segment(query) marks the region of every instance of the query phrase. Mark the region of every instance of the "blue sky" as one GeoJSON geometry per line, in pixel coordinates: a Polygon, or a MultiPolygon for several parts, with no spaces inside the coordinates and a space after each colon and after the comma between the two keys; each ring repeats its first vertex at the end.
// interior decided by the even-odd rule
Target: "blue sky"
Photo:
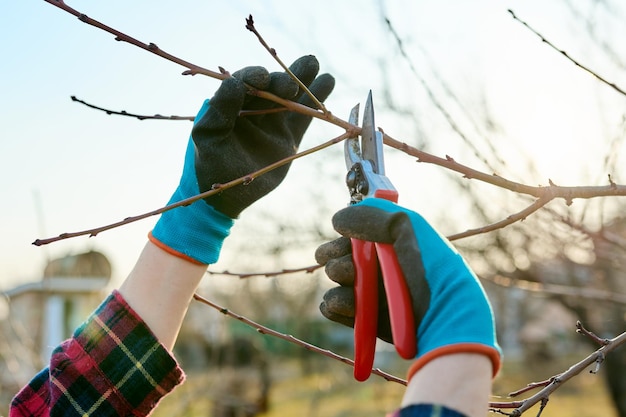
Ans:
{"type": "MultiPolygon", "coordinates": [[[[485,107],[500,126],[491,133],[507,162],[503,174],[533,184],[546,184],[549,177],[559,184],[603,184],[607,174],[601,170],[609,139],[623,132],[624,98],[581,71],[545,45],[506,13],[509,7],[555,43],[618,84],[626,85],[626,73],[590,42],[582,24],[564,2],[518,1],[456,1],[424,2],[349,0],[324,4],[287,1],[212,1],[182,0],[175,3],[158,0],[92,2],[76,0],[68,4],[95,19],[189,61],[214,69],[220,66],[232,71],[250,64],[279,68],[244,26],[244,17],[253,13],[258,28],[286,63],[307,52],[319,56],[323,70],[337,75],[338,85],[327,106],[337,115],[346,117],[353,104],[364,100],[370,87],[375,93],[388,85],[395,104],[417,110],[421,116],[417,124],[382,108],[376,120],[388,133],[409,143],[424,144],[429,151],[484,169],[464,143],[452,132],[398,52],[380,16],[386,12],[404,42],[416,67],[464,129],[471,131],[473,126],[436,81],[443,78],[473,118],[482,119],[485,107]],[[521,161],[529,157],[536,165],[536,173],[526,171],[521,161]]],[[[113,37],[40,0],[5,2],[0,8],[0,116],[0,189],[2,196],[0,255],[0,289],[38,278],[47,259],[92,248],[103,251],[112,260],[116,281],[128,274],[156,217],[90,238],[77,238],[42,247],[31,246],[34,239],[98,226],[155,209],[166,203],[178,180],[190,122],[140,121],[106,115],[71,102],[71,94],[103,107],[140,113],[193,115],[201,102],[217,88],[218,80],[179,75],[185,69],[130,45],[113,41],[113,37]]],[[[344,167],[339,148],[297,163],[283,187],[243,215],[226,247],[225,265],[232,261],[239,241],[272,210],[305,220],[313,189],[323,188],[329,211],[346,205],[346,192],[340,180],[321,184],[315,169],[323,169],[328,178],[341,178],[344,167]]],[[[437,168],[417,166],[411,159],[392,154],[389,175],[400,189],[403,203],[436,218],[451,200],[438,181],[446,178],[437,168]]],[[[624,10],[594,11],[597,35],[617,48],[624,35],[618,24],[624,10]]],[[[336,128],[315,122],[301,146],[310,147],[340,133],[336,128]]],[[[457,221],[465,215],[461,206],[448,232],[476,226],[457,221]]],[[[625,183],[624,172],[612,172],[616,182],[625,183]]],[[[312,256],[294,263],[312,264],[312,256]]],[[[475,146],[485,149],[479,138],[475,146]]]]}

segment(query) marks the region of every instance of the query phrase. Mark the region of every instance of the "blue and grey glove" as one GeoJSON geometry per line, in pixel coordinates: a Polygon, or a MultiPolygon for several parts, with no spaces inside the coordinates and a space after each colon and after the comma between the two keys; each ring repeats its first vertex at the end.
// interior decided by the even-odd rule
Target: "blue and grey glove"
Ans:
{"type": "MultiPolygon", "coordinates": [[[[241,110],[267,110],[277,107],[275,103],[247,94],[246,84],[256,89],[268,91],[282,98],[293,100],[312,107],[312,101],[286,72],[269,73],[265,68],[256,66],[242,69],[223,81],[212,99],[204,103],[195,119],[187,149],[181,181],[168,204],[174,203],[212,189],[213,185],[224,183],[239,178],[295,153],[312,118],[301,114],[283,111],[254,115],[240,116],[241,110]]],[[[179,257],[202,264],[214,263],[218,258],[222,243],[229,233],[234,221],[244,209],[277,187],[285,177],[289,168],[287,165],[256,178],[252,183],[233,187],[186,206],[180,207],[163,213],[150,235],[150,240],[163,249],[179,257]]],[[[326,99],[334,87],[334,78],[327,74],[317,76],[320,65],[314,56],[309,55],[296,60],[290,69],[310,90],[321,102],[326,99]]]]}
{"type": "MultiPolygon", "coordinates": [[[[350,238],[393,244],[411,295],[417,336],[417,357],[409,372],[409,378],[423,366],[434,358],[447,354],[465,352],[484,354],[491,359],[495,376],[500,366],[501,351],[496,340],[493,312],[481,284],[459,253],[418,214],[386,200],[371,198],[341,210],[333,218],[333,226],[343,237],[320,246],[316,252],[316,260],[326,267],[327,276],[341,285],[327,291],[320,306],[321,313],[329,319],[348,326],[354,326],[355,304],[353,289],[354,277],[354,264],[352,260],[350,238]]],[[[392,343],[387,303],[384,293],[380,290],[378,337],[392,343]]]]}

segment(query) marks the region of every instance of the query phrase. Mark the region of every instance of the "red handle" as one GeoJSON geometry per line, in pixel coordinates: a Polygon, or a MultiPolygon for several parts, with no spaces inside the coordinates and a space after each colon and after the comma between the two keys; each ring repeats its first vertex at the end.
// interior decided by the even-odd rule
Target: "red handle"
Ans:
{"type": "Polygon", "coordinates": [[[411,299],[406,282],[392,244],[376,243],[376,247],[383,278],[388,306],[391,325],[392,334],[395,347],[399,355],[405,359],[410,359],[414,358],[417,352],[416,337],[416,332],[411,299]]]}
{"type": "Polygon", "coordinates": [[[355,316],[354,333],[355,343],[354,376],[356,380],[361,381],[368,379],[373,366],[376,342],[378,310],[378,262],[375,243],[356,239],[351,239],[353,260],[355,265],[355,281],[354,285],[355,305],[355,316]]]}
{"type": "MultiPolygon", "coordinates": [[[[389,310],[392,334],[396,349],[400,356],[406,359],[415,357],[417,348],[416,341],[416,332],[410,295],[400,266],[392,244],[376,243],[355,239],[351,239],[353,252],[353,259],[355,266],[355,282],[354,286],[355,300],[355,324],[354,328],[355,342],[355,353],[354,376],[357,381],[365,381],[371,373],[374,360],[377,330],[378,306],[378,282],[379,262],[383,278],[389,310]]],[[[397,202],[399,194],[394,190],[376,190],[375,197],[397,202]]]]}

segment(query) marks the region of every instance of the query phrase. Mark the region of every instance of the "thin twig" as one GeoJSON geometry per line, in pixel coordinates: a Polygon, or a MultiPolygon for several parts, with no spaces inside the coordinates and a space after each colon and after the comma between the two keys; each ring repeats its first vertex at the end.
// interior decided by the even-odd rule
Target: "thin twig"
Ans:
{"type": "MultiPolygon", "coordinates": [[[[181,74],[186,75],[194,75],[199,74],[220,80],[231,77],[230,73],[221,67],[219,67],[220,72],[212,71],[179,58],[162,50],[154,43],[144,43],[120,31],[110,27],[81,13],[67,5],[63,0],[43,0],[75,16],[82,22],[107,32],[115,36],[115,40],[129,43],[188,69],[181,74]]],[[[290,111],[296,112],[325,121],[348,130],[355,132],[360,133],[360,128],[351,124],[346,121],[336,117],[330,112],[317,110],[296,102],[284,99],[266,91],[258,90],[248,85],[247,84],[248,94],[269,100],[281,105],[290,111]]]]}
{"type": "Polygon", "coordinates": [[[538,199],[525,209],[502,220],[479,228],[467,230],[467,231],[448,236],[448,239],[452,241],[468,237],[486,233],[503,228],[518,221],[522,221],[530,215],[546,205],[546,204],[552,200],[552,197],[543,197],[538,199]]]}
{"type": "MultiPolygon", "coordinates": [[[[158,114],[150,116],[131,113],[127,112],[124,110],[118,111],[109,109],[88,103],[74,96],[71,96],[72,101],[79,103],[96,110],[104,112],[108,115],[117,115],[135,118],[139,120],[181,120],[194,121],[196,116],[163,116],[158,114]]],[[[240,117],[244,117],[283,112],[289,110],[284,107],[278,107],[276,108],[257,110],[242,110],[238,113],[240,117]]]]}
{"type": "Polygon", "coordinates": [[[325,115],[328,111],[323,103],[319,101],[309,89],[290,69],[279,57],[275,49],[275,48],[270,47],[255,27],[252,15],[250,15],[246,20],[246,28],[254,34],[255,34],[260,43],[286,72],[312,100],[315,104],[325,115]]]}
{"type": "Polygon", "coordinates": [[[537,414],[537,417],[540,417],[543,412],[549,401],[549,397],[544,397],[546,398],[542,398],[540,404],[540,408],[537,414]]]}
{"type": "Polygon", "coordinates": [[[214,78],[222,80],[231,76],[224,71],[217,72],[198,66],[174,56],[162,50],[155,43],[144,43],[121,32],[98,21],[93,19],[69,6],[62,0],[43,0],[48,3],[69,13],[75,16],[82,22],[107,32],[115,36],[116,41],[126,42],[187,68],[189,69],[182,74],[189,75],[202,74],[214,78]]]}
{"type": "Polygon", "coordinates": [[[503,409],[515,409],[510,413],[504,413],[515,417],[519,416],[538,403],[542,403],[543,408],[550,395],[562,385],[579,374],[584,370],[593,365],[592,372],[597,372],[599,365],[607,354],[626,343],[626,331],[611,339],[607,339],[605,344],[582,360],[572,366],[567,370],[549,379],[550,382],[538,392],[532,396],[524,400],[507,403],[508,402],[499,402],[489,403],[493,411],[499,412],[503,409]]]}
{"type": "MultiPolygon", "coordinates": [[[[91,18],[67,5],[63,0],[43,0],[75,16],[82,22],[114,35],[116,41],[125,42],[138,47],[154,54],[169,61],[187,68],[181,75],[194,75],[199,74],[220,80],[231,77],[230,73],[223,68],[219,66],[219,72],[213,71],[192,63],[166,52],[161,49],[153,42],[147,43],[138,40],[120,31],[91,18]]],[[[284,100],[268,92],[257,90],[248,85],[248,93],[285,105],[284,100]]],[[[304,112],[311,116],[320,118],[320,114],[312,114],[306,110],[313,110],[298,103],[293,103],[286,107],[290,110],[304,112]]],[[[327,119],[330,115],[324,115],[321,118],[327,119]]],[[[331,117],[329,122],[333,122],[331,117]]]]}
{"type": "MultiPolygon", "coordinates": [[[[193,297],[195,300],[207,305],[232,318],[234,318],[255,329],[260,333],[269,335],[297,345],[309,350],[323,355],[354,367],[354,361],[326,349],[321,348],[297,338],[292,335],[288,335],[274,330],[255,322],[245,317],[235,313],[226,308],[222,307],[211,301],[195,293],[193,297]]],[[[371,372],[389,381],[398,383],[407,386],[407,381],[374,367],[371,372]]]]}
{"type": "Polygon", "coordinates": [[[158,114],[150,116],[131,113],[124,110],[118,111],[108,109],[91,104],[79,99],[75,96],[71,96],[71,100],[78,103],[82,104],[90,108],[104,112],[108,115],[117,115],[135,118],[139,120],[180,120],[193,121],[195,117],[191,116],[177,116],[173,115],[169,116],[163,116],[158,114]]]}
{"type": "Polygon", "coordinates": [[[577,333],[578,333],[587,337],[591,339],[597,344],[601,346],[605,346],[610,342],[609,339],[601,338],[599,337],[594,333],[588,330],[584,327],[580,321],[577,321],[576,325],[577,333]]]}
{"type": "MultiPolygon", "coordinates": [[[[410,58],[405,48],[402,40],[389,19],[385,16],[385,22],[391,34],[395,40],[399,51],[401,55],[408,64],[410,69],[425,91],[430,101],[442,115],[450,127],[473,152],[474,156],[484,163],[486,167],[493,170],[489,162],[480,152],[474,142],[466,135],[450,113],[440,101],[427,81],[420,74],[410,58]]],[[[494,149],[491,146],[493,154],[494,149]]]]}
{"type": "MultiPolygon", "coordinates": [[[[568,370],[545,381],[531,384],[527,387],[511,393],[511,396],[518,395],[532,389],[542,387],[538,393],[524,400],[507,402],[489,402],[489,407],[495,412],[518,417],[536,404],[541,403],[540,414],[546,405],[550,395],[563,384],[579,374],[591,365],[596,364],[596,369],[606,355],[626,342],[626,331],[618,336],[609,340],[600,348],[579,362],[571,366],[568,370]],[[502,411],[505,409],[515,409],[509,413],[502,411]]],[[[353,361],[326,349],[323,349],[290,335],[278,332],[231,311],[195,293],[193,299],[209,306],[230,317],[234,318],[255,329],[260,333],[276,337],[349,365],[354,366],[353,361]]],[[[406,386],[406,381],[375,368],[371,372],[389,381],[396,382],[406,386]]]]}
{"type": "Polygon", "coordinates": [[[102,232],[153,216],[157,215],[175,208],[188,205],[207,197],[232,187],[243,184],[246,185],[256,178],[262,175],[302,157],[309,155],[327,147],[331,146],[344,140],[353,135],[347,132],[322,144],[283,159],[247,175],[223,184],[214,184],[213,189],[155,210],[139,215],[125,218],[124,220],[107,225],[78,232],[64,233],[54,237],[43,239],[36,239],[32,245],[39,246],[66,239],[81,236],[86,236],[93,237],[102,232]]]}
{"type": "MultiPolygon", "coordinates": [[[[417,156],[419,162],[432,163],[462,173],[467,179],[474,178],[513,191],[539,197],[536,201],[523,210],[495,223],[448,236],[448,240],[456,240],[497,230],[524,219],[556,198],[564,198],[570,205],[573,198],[588,198],[612,195],[616,196],[625,195],[626,189],[613,181],[609,175],[609,185],[598,187],[560,187],[551,182],[549,187],[540,187],[528,186],[505,179],[494,174],[490,175],[472,169],[466,166],[458,164],[452,157],[440,158],[398,141],[385,134],[385,144],[413,156],[417,156]]],[[[97,106],[87,103],[72,96],[72,100],[106,113],[134,117],[144,119],[193,120],[192,116],[162,116],[158,115],[152,116],[136,115],[123,111],[119,112],[97,106]]],[[[242,111],[239,116],[248,116],[277,111],[285,111],[289,109],[282,108],[258,111],[242,111]]]]}
{"type": "Polygon", "coordinates": [[[626,91],[620,88],[614,83],[607,80],[594,71],[579,62],[571,57],[567,52],[557,47],[526,22],[518,18],[514,12],[509,9],[508,11],[514,19],[523,25],[541,39],[541,41],[562,55],[575,65],[588,73],[596,78],[596,79],[612,88],[619,93],[626,96],[626,91]]]}
{"type": "Polygon", "coordinates": [[[303,272],[310,274],[319,269],[322,268],[322,265],[313,265],[304,267],[287,269],[283,269],[279,271],[266,272],[246,273],[237,273],[231,272],[227,270],[219,272],[215,271],[207,271],[207,274],[212,275],[220,275],[233,276],[242,279],[254,277],[274,277],[282,275],[290,274],[294,273],[303,272]]]}
{"type": "Polygon", "coordinates": [[[548,379],[543,381],[530,383],[525,387],[510,393],[509,392],[509,397],[515,397],[527,392],[538,388],[542,388],[548,385],[553,382],[554,377],[552,377],[548,379]]]}

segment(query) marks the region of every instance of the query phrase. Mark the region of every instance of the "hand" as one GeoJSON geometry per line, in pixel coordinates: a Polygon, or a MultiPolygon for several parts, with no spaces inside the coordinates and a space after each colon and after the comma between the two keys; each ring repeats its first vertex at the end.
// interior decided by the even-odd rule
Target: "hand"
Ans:
{"type": "MultiPolygon", "coordinates": [[[[258,66],[244,68],[223,81],[212,99],[205,102],[195,119],[187,149],[181,182],[168,203],[174,203],[212,189],[213,185],[237,179],[295,153],[311,120],[308,116],[284,111],[257,115],[240,116],[241,110],[267,110],[277,107],[275,103],[247,94],[246,84],[257,89],[268,91],[282,98],[296,100],[305,105],[311,106],[311,99],[300,90],[296,82],[286,73],[268,73],[266,69],[258,66]]],[[[180,207],[163,213],[150,235],[150,240],[158,246],[174,255],[196,263],[209,264],[217,260],[222,244],[233,224],[233,220],[247,207],[279,185],[287,173],[288,166],[284,166],[255,179],[252,183],[231,188],[185,207],[180,207]]],[[[290,69],[310,90],[321,101],[326,99],[334,87],[334,78],[327,74],[317,76],[319,65],[315,57],[309,55],[296,60],[290,69]]]]}
{"type": "MultiPolygon", "coordinates": [[[[226,79],[211,100],[207,111],[198,115],[192,131],[192,136],[195,146],[195,166],[200,192],[210,190],[213,185],[236,179],[296,153],[311,118],[298,113],[284,111],[254,116],[239,116],[240,110],[267,110],[277,107],[276,103],[246,94],[245,83],[257,89],[268,91],[280,97],[296,101],[308,106],[313,106],[310,97],[300,90],[296,82],[285,72],[269,74],[263,67],[248,67],[233,74],[233,78],[226,79]]],[[[286,175],[289,167],[285,165],[257,178],[248,185],[239,185],[204,199],[214,208],[232,218],[236,218],[241,211],[279,185],[286,175]]],[[[334,78],[327,74],[317,77],[319,66],[316,57],[309,55],[296,60],[290,69],[321,102],[326,99],[334,87],[334,78]]]]}
{"type": "MultiPolygon", "coordinates": [[[[495,374],[499,368],[500,352],[495,336],[495,328],[493,314],[484,290],[476,277],[459,253],[418,214],[386,200],[371,198],[339,211],[333,218],[333,226],[343,237],[319,247],[315,255],[319,263],[326,266],[327,275],[341,286],[328,290],[320,307],[322,314],[332,320],[348,326],[354,326],[355,304],[353,289],[355,267],[352,260],[350,238],[393,244],[411,296],[417,336],[418,359],[412,369],[412,373],[434,358],[445,354],[463,352],[482,353],[491,358],[495,374]]],[[[392,343],[387,303],[383,293],[379,301],[379,312],[378,337],[392,343]]]]}

